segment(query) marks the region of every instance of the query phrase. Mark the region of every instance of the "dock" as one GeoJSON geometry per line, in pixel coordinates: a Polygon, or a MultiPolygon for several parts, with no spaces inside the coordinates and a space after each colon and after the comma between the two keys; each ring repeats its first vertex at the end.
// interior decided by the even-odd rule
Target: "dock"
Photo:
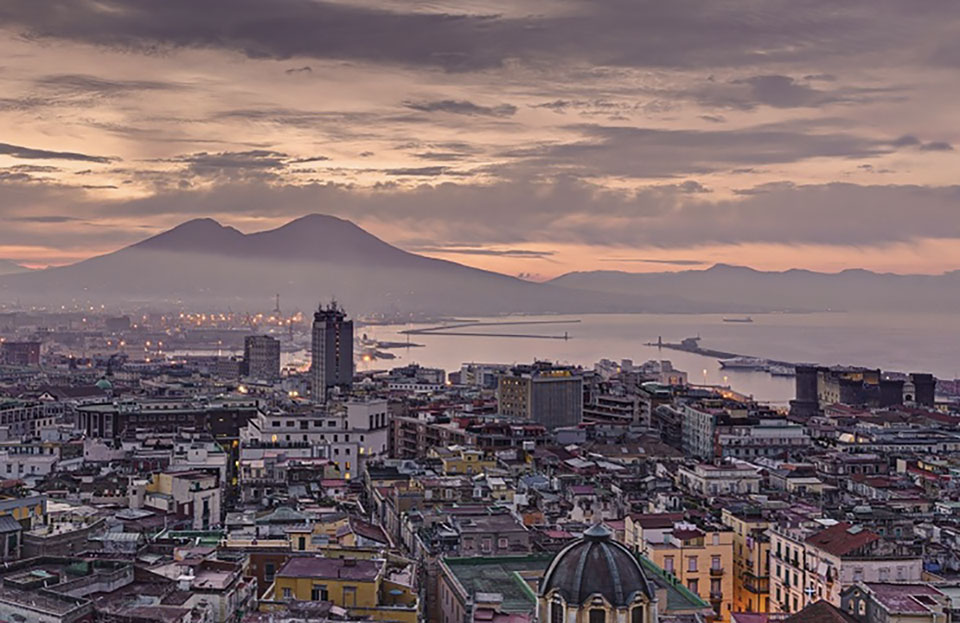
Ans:
{"type": "Polygon", "coordinates": [[[511,338],[516,339],[545,339],[566,340],[571,339],[566,331],[561,335],[509,333],[491,333],[475,331],[459,331],[459,329],[493,326],[493,327],[506,326],[540,325],[576,324],[581,322],[578,318],[569,320],[542,320],[520,321],[490,322],[463,322],[401,331],[402,334],[411,335],[432,335],[511,338]]]}
{"type": "Polygon", "coordinates": [[[732,359],[741,357],[746,358],[763,359],[767,364],[792,368],[798,365],[796,363],[763,358],[706,348],[699,346],[700,336],[683,339],[680,343],[672,342],[664,342],[661,337],[655,342],[647,342],[644,346],[651,346],[695,354],[720,360],[732,359]]]}

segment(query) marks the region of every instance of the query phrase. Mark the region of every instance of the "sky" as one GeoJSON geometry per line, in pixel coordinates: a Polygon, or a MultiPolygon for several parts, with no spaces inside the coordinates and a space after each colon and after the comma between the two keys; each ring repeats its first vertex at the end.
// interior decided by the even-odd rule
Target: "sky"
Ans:
{"type": "Polygon", "coordinates": [[[472,0],[420,2],[411,0],[4,0],[0,8],[0,257],[39,267],[69,263],[122,247],[196,217],[211,217],[246,232],[270,229],[309,212],[338,215],[407,250],[537,280],[576,270],[664,271],[737,263],[767,270],[864,268],[901,273],[937,273],[960,268],[959,126],[955,120],[960,88],[960,3],[940,0],[472,0]]]}

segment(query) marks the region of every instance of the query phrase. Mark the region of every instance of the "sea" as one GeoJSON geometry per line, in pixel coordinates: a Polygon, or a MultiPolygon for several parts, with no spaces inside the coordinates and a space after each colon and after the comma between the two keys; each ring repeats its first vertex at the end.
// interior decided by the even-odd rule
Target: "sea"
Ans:
{"type": "Polygon", "coordinates": [[[826,312],[752,315],[752,323],[724,322],[723,315],[669,314],[598,314],[571,316],[521,316],[461,319],[492,324],[450,330],[481,335],[403,334],[406,330],[423,328],[434,325],[369,325],[356,328],[357,334],[383,342],[411,342],[423,346],[389,349],[396,359],[358,362],[359,370],[388,369],[413,363],[455,371],[465,362],[498,363],[524,363],[536,359],[590,367],[601,359],[629,359],[638,364],[650,360],[670,360],[676,368],[687,372],[690,383],[728,386],[736,391],[772,405],[785,405],[795,396],[795,383],[791,377],[776,377],[761,371],[741,371],[721,368],[718,359],[649,345],[658,341],[677,342],[689,337],[700,337],[702,347],[744,355],[791,362],[866,366],[896,372],[930,372],[943,379],[960,378],[960,316],[951,314],[927,314],[826,312]],[[538,323],[497,326],[493,323],[537,321],[538,323]],[[506,332],[511,337],[495,337],[506,332]]]}

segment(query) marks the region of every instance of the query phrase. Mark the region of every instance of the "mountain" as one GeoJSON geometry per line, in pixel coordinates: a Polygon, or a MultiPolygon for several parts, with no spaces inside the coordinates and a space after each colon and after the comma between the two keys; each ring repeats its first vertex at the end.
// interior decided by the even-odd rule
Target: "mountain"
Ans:
{"type": "Polygon", "coordinates": [[[647,299],[683,298],[691,308],[737,307],[744,312],[770,310],[797,311],[831,310],[844,311],[929,311],[954,312],[960,305],[960,270],[939,275],[908,275],[873,272],[861,269],[851,269],[836,273],[825,273],[795,269],[784,271],[760,271],[747,267],[718,264],[708,269],[655,273],[633,273],[614,271],[575,272],[563,275],[547,283],[570,289],[625,295],[642,294],[647,299]]]}
{"type": "Polygon", "coordinates": [[[27,272],[31,270],[12,261],[3,259],[0,259],[0,276],[5,275],[27,272]]]}
{"type": "Polygon", "coordinates": [[[389,312],[476,315],[518,312],[628,311],[638,309],[637,299],[616,294],[576,293],[560,287],[528,282],[512,277],[410,253],[390,245],[348,221],[325,215],[309,215],[272,230],[246,234],[210,219],[193,220],[131,246],[71,265],[23,274],[0,277],[0,297],[16,296],[26,302],[148,303],[172,306],[184,304],[200,308],[262,309],[271,305],[276,292],[289,308],[311,309],[320,301],[335,297],[353,313],[389,312]]]}
{"type": "Polygon", "coordinates": [[[288,309],[312,309],[319,301],[336,297],[352,314],[384,313],[476,316],[509,313],[671,312],[756,313],[781,310],[794,311],[834,310],[951,311],[960,308],[960,271],[937,276],[882,274],[863,270],[823,273],[801,270],[769,272],[721,264],[708,269],[660,273],[632,273],[612,271],[573,272],[542,284],[411,253],[390,245],[347,220],[316,214],[299,218],[276,229],[247,234],[209,219],[195,219],[126,248],[64,267],[4,274],[7,264],[0,262],[0,297],[34,304],[95,303],[149,304],[155,306],[247,310],[270,308],[277,292],[288,309]]]}

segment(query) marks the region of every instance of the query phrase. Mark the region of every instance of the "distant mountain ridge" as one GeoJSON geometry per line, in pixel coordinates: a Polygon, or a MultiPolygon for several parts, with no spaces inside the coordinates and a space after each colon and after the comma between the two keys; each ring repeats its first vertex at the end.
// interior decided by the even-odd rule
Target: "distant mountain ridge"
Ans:
{"type": "Polygon", "coordinates": [[[347,220],[313,213],[272,230],[246,234],[211,219],[195,219],[120,250],[63,267],[0,277],[0,296],[17,297],[26,302],[74,301],[221,308],[262,309],[271,303],[276,292],[293,308],[310,309],[320,301],[335,297],[353,313],[414,313],[486,315],[515,312],[532,313],[634,310],[636,302],[632,297],[583,295],[561,288],[527,281],[446,261],[417,255],[388,244],[347,220]]]}
{"type": "Polygon", "coordinates": [[[863,269],[848,269],[833,274],[800,269],[781,271],[762,271],[747,267],[718,264],[707,269],[652,273],[632,273],[620,271],[572,272],[551,280],[550,284],[573,289],[592,291],[599,293],[614,292],[622,293],[642,292],[649,297],[683,297],[692,307],[725,307],[738,306],[744,311],[769,309],[787,311],[812,311],[823,310],[846,311],[956,311],[960,305],[960,271],[951,271],[938,275],[878,273],[863,269]]]}
{"type": "Polygon", "coordinates": [[[23,266],[13,261],[4,259],[0,259],[0,276],[4,275],[22,273],[31,271],[32,269],[23,266]]]}
{"type": "Polygon", "coordinates": [[[0,297],[36,304],[61,304],[73,301],[238,310],[269,309],[277,292],[287,308],[311,309],[320,301],[335,297],[354,314],[383,313],[476,316],[512,313],[604,313],[608,312],[759,313],[767,311],[866,310],[919,310],[954,311],[960,307],[960,270],[937,276],[883,274],[857,269],[829,274],[797,269],[771,273],[722,263],[705,270],[651,273],[601,271],[568,273],[543,284],[404,251],[387,243],[347,220],[313,213],[271,230],[247,234],[208,218],[195,219],[120,250],[63,267],[5,275],[0,261],[0,297]]]}

